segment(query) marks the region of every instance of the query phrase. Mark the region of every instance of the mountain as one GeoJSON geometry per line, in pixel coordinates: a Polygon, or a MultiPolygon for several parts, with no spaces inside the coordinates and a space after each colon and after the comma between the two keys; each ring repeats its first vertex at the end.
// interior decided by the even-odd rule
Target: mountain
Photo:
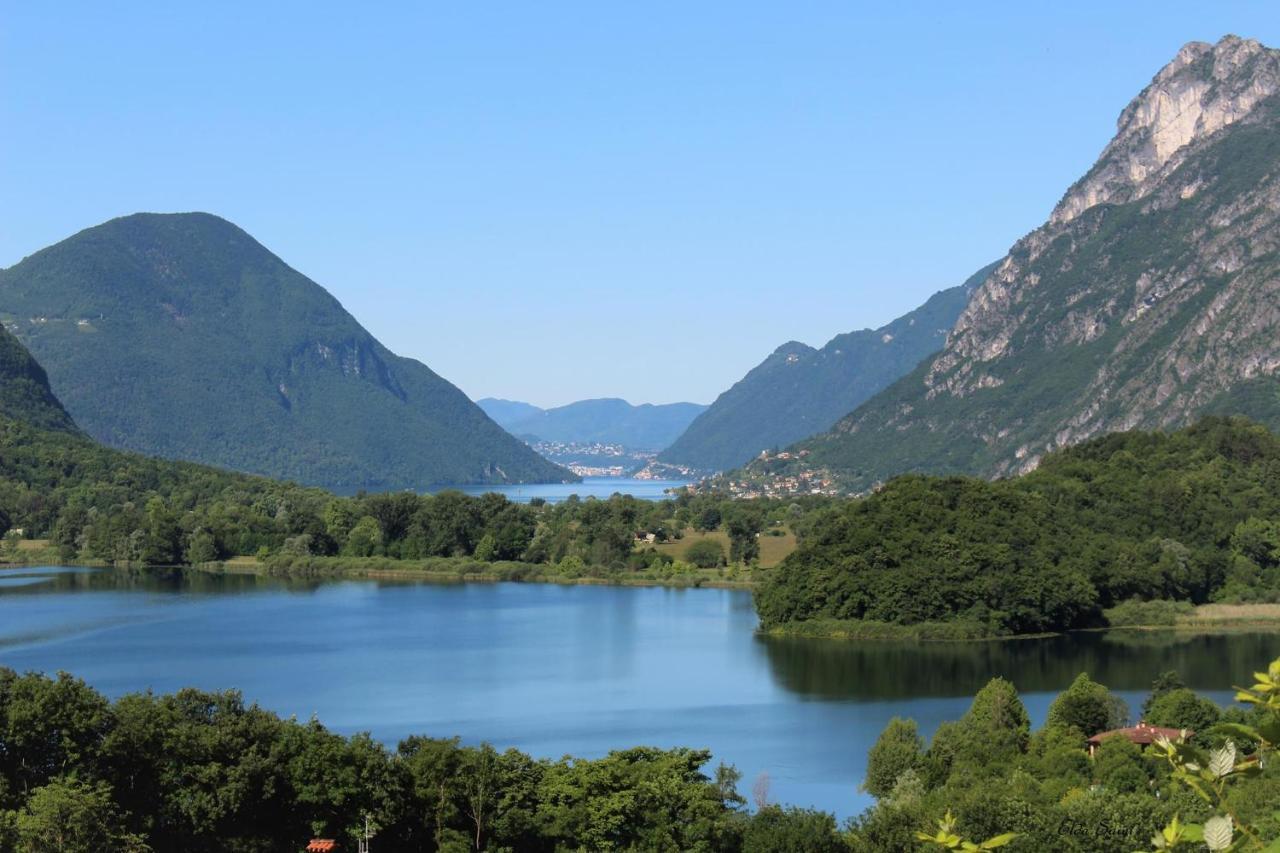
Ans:
{"type": "Polygon", "coordinates": [[[391,353],[358,324],[327,291],[292,269],[237,226],[207,213],[130,215],[81,232],[0,272],[0,316],[47,371],[53,390],[84,431],[110,446],[336,488],[403,489],[443,482],[559,481],[574,478],[504,432],[453,386],[420,363],[391,353]]]}
{"type": "Polygon", "coordinates": [[[1280,425],[1280,70],[1280,52],[1230,35],[1216,44],[1189,43],[1120,114],[1117,133],[1088,173],[1068,190],[1046,223],[1019,241],[975,291],[941,352],[839,422],[832,431],[798,445],[805,461],[752,463],[755,474],[818,472],[847,489],[861,490],[889,476],[909,471],[954,472],[999,476],[1033,469],[1044,453],[1114,430],[1178,428],[1204,414],[1246,414],[1274,428],[1280,425]]]}
{"type": "Polygon", "coordinates": [[[783,345],[712,403],[674,443],[659,455],[659,461],[707,470],[725,470],[747,462],[763,450],[785,446],[825,430],[864,401],[915,367],[921,360],[939,350],[972,291],[993,267],[986,267],[963,284],[934,294],[925,304],[879,329],[865,329],[836,336],[819,350],[795,341],[783,345]]]}
{"type": "Polygon", "coordinates": [[[525,402],[507,400],[498,398],[482,398],[475,403],[493,420],[513,435],[522,435],[510,427],[515,424],[542,416],[547,410],[525,402]]]}
{"type": "Polygon", "coordinates": [[[693,403],[649,404],[633,405],[622,399],[612,398],[585,400],[546,410],[524,403],[485,397],[476,403],[495,421],[513,434],[550,442],[619,444],[632,449],[659,450],[670,444],[707,406],[693,403]]]}
{"type": "Polygon", "coordinates": [[[46,373],[25,348],[8,330],[0,326],[0,417],[22,422],[42,429],[72,432],[79,432],[70,416],[51,390],[46,373]]]}

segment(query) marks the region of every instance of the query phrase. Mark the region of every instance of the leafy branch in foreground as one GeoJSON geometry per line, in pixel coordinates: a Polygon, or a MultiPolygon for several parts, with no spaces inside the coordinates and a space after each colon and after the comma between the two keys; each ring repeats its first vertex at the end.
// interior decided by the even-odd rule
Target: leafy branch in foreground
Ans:
{"type": "Polygon", "coordinates": [[[1003,833],[979,843],[964,840],[955,831],[957,820],[949,809],[945,816],[938,821],[938,831],[932,835],[922,832],[915,834],[918,840],[934,845],[946,850],[965,851],[983,851],[992,850],[1005,846],[1017,837],[1017,833],[1003,833]]]}
{"type": "Polygon", "coordinates": [[[1280,659],[1275,659],[1265,672],[1254,673],[1255,683],[1251,688],[1238,688],[1236,700],[1271,712],[1270,716],[1255,726],[1238,723],[1222,723],[1213,730],[1220,735],[1234,735],[1249,744],[1249,754],[1242,756],[1234,740],[1227,739],[1218,748],[1207,751],[1186,742],[1186,732],[1176,740],[1158,738],[1154,747],[1164,755],[1172,770],[1171,778],[1185,785],[1211,807],[1212,815],[1202,824],[1182,824],[1177,816],[1151,841],[1156,850],[1188,849],[1187,845],[1202,843],[1209,851],[1261,850],[1280,851],[1280,838],[1267,843],[1256,829],[1242,819],[1231,798],[1234,782],[1262,774],[1262,762],[1275,754],[1280,738],[1280,693],[1280,659]]]}

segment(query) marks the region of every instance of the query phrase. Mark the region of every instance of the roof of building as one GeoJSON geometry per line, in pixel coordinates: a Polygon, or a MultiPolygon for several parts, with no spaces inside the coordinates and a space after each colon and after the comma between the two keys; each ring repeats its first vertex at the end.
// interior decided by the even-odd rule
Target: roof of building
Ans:
{"type": "Polygon", "coordinates": [[[1123,736],[1133,743],[1138,744],[1151,744],[1158,738],[1162,736],[1170,740],[1175,740],[1181,737],[1190,737],[1195,733],[1189,730],[1152,726],[1141,721],[1135,726],[1110,730],[1096,734],[1087,739],[1090,744],[1100,744],[1104,739],[1115,736],[1123,736]]]}
{"type": "Polygon", "coordinates": [[[311,840],[306,848],[306,853],[330,853],[337,850],[337,842],[332,839],[317,839],[311,840]]]}

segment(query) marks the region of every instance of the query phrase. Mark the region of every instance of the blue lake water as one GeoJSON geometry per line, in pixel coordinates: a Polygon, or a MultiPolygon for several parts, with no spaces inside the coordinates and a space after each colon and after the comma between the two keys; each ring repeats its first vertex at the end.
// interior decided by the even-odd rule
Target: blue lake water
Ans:
{"type": "MultiPolygon", "coordinates": [[[[690,481],[680,480],[641,480],[623,477],[588,477],[577,483],[562,484],[556,483],[508,485],[502,486],[455,486],[439,488],[452,488],[474,496],[490,492],[501,493],[514,502],[526,503],[535,498],[541,498],[550,503],[558,503],[574,495],[584,498],[593,497],[605,499],[616,493],[626,494],[643,500],[660,500],[668,497],[666,490],[685,486],[690,481]]],[[[433,492],[441,489],[433,488],[433,492]]]]}
{"type": "Polygon", "coordinates": [[[284,715],[316,716],[344,734],[366,730],[390,745],[411,732],[483,741],[548,757],[601,755],[612,749],[642,744],[705,747],[744,772],[744,794],[760,772],[769,774],[772,800],[855,814],[871,802],[858,792],[868,747],[892,715],[915,717],[925,732],[963,713],[972,694],[995,674],[1015,681],[1035,721],[1041,720],[1053,695],[1082,670],[1122,692],[1135,709],[1156,672],[1177,668],[1191,685],[1227,702],[1231,686],[1280,653],[1280,636],[1270,634],[1187,637],[1151,634],[1089,634],[995,643],[937,645],[767,639],[758,636],[749,593],[725,590],[498,584],[451,585],[365,581],[293,582],[242,576],[146,576],[79,569],[0,569],[0,665],[20,670],[70,671],[112,696],[144,689],[239,688],[248,698],[284,715]]]}

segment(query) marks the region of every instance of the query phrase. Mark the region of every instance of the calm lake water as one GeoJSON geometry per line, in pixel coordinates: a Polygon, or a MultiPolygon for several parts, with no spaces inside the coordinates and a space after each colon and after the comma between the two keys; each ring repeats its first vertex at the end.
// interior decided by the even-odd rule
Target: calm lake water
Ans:
{"type": "Polygon", "coordinates": [[[660,500],[666,497],[665,490],[685,486],[690,481],[680,480],[643,480],[621,477],[586,477],[580,483],[562,484],[554,483],[499,486],[448,486],[468,494],[479,495],[489,492],[501,493],[514,502],[526,503],[535,498],[542,498],[549,503],[558,503],[575,494],[581,498],[594,497],[605,499],[617,492],[646,500],[660,500]]]}
{"type": "Polygon", "coordinates": [[[1227,702],[1231,686],[1280,653],[1280,635],[1250,634],[1192,637],[1115,633],[979,644],[928,645],[770,639],[758,637],[749,593],[723,590],[500,584],[449,585],[363,581],[295,582],[240,576],[147,577],[116,572],[50,568],[0,570],[0,665],[20,670],[70,671],[112,696],[139,690],[171,691],[183,686],[242,689],[246,697],[282,714],[318,718],[344,734],[366,729],[389,744],[413,732],[519,748],[539,756],[601,755],[611,749],[642,744],[705,747],[744,772],[744,795],[759,772],[769,773],[773,800],[817,807],[848,817],[870,803],[859,791],[867,749],[891,715],[913,716],[926,731],[963,713],[971,695],[994,674],[1014,680],[1037,723],[1053,695],[1082,670],[1122,692],[1136,709],[1156,672],[1177,668],[1191,685],[1227,702]]]}

